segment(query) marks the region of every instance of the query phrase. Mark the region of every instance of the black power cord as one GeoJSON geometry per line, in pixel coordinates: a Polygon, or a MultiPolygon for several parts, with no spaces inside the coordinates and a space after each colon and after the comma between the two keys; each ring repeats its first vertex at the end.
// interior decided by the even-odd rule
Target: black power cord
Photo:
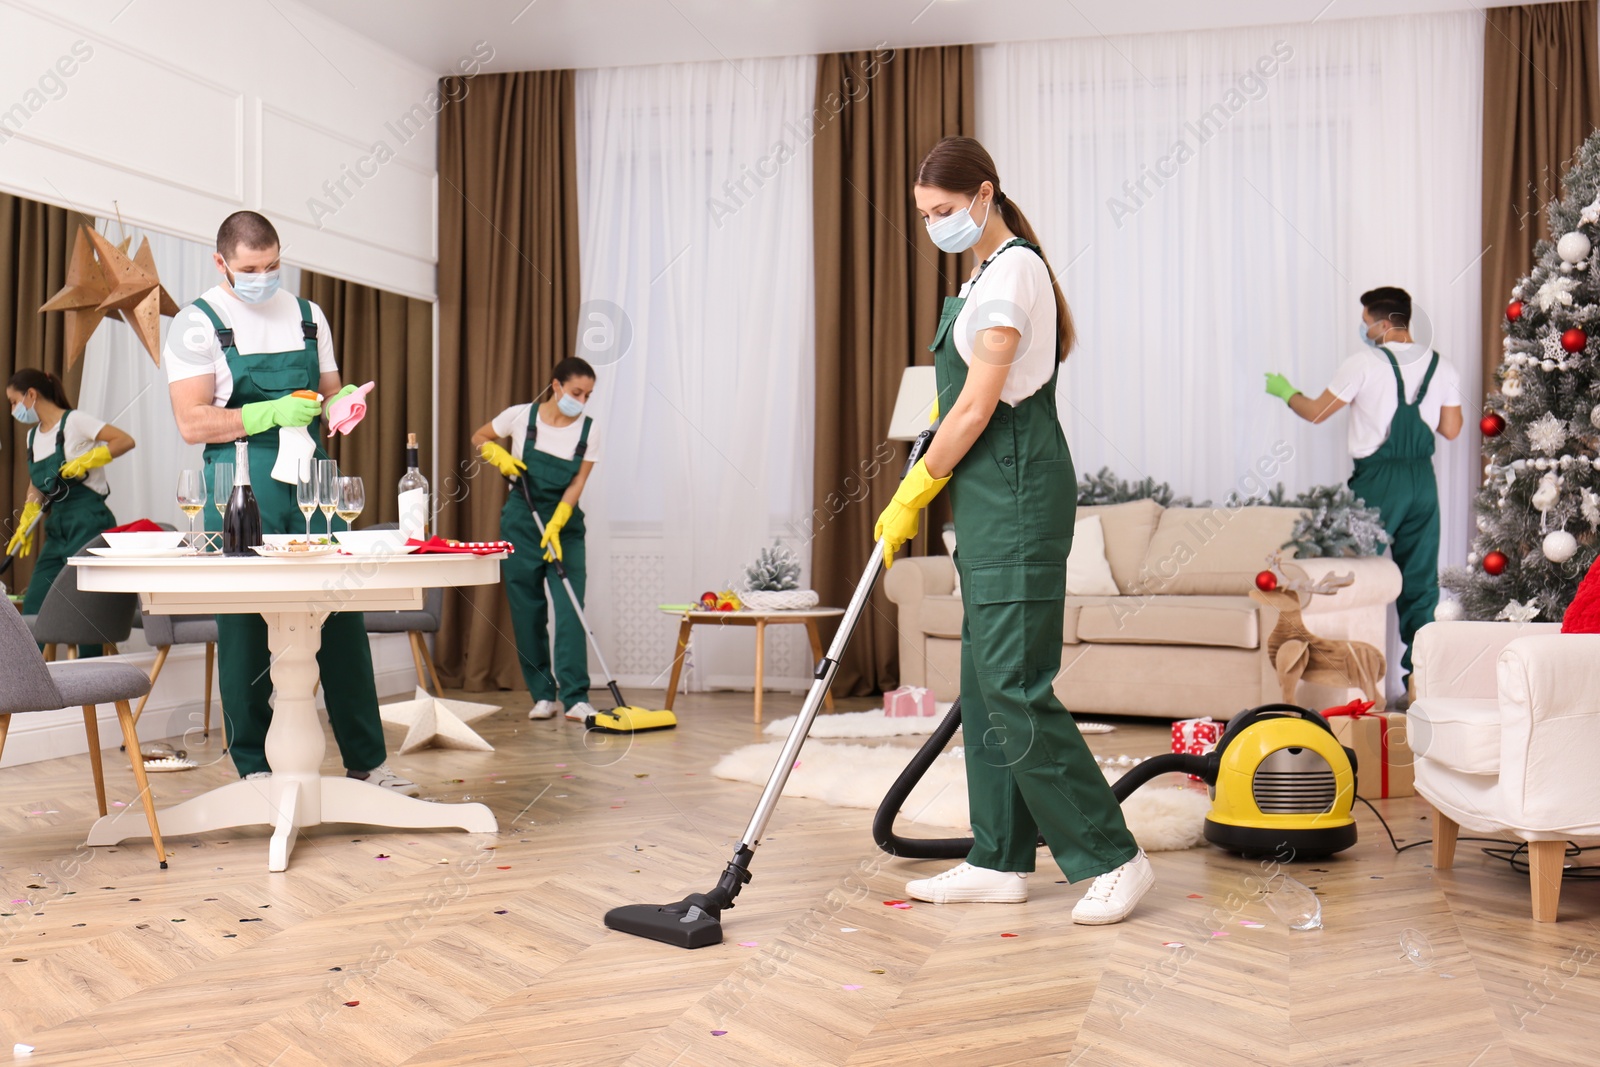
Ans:
{"type": "MultiPolygon", "coordinates": [[[[1499,838],[1458,837],[1457,841],[1488,843],[1497,847],[1486,847],[1481,850],[1485,855],[1508,863],[1513,871],[1520,874],[1528,874],[1530,869],[1526,856],[1527,845],[1526,841],[1510,848],[1511,843],[1499,838]]],[[[1383,827],[1396,854],[1418,847],[1432,844],[1431,838],[1409,843],[1403,846],[1397,842],[1389,825],[1375,806],[1368,799],[1357,795],[1356,799],[1367,805],[1383,827]]],[[[1600,878],[1600,866],[1564,866],[1562,878],[1587,879],[1600,878]]],[[[1580,856],[1600,846],[1580,847],[1569,841],[1563,855],[1569,858],[1580,856]]]]}

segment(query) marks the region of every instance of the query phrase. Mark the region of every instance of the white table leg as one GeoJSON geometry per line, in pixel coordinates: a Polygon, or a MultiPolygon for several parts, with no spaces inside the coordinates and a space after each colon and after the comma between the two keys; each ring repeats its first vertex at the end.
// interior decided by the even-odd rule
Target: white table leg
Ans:
{"type": "Polygon", "coordinates": [[[301,827],[320,823],[320,770],[326,749],[326,741],[316,708],[315,695],[319,675],[316,656],[321,642],[321,619],[306,612],[263,613],[271,656],[270,670],[274,691],[273,714],[263,747],[271,770],[274,796],[291,782],[298,786],[298,804],[278,798],[277,810],[292,812],[301,827]]]}
{"type": "Polygon", "coordinates": [[[497,820],[489,808],[481,803],[439,803],[412,798],[353,779],[326,777],[321,779],[320,797],[323,822],[357,824],[401,828],[458,828],[471,832],[495,833],[498,829],[497,820]]]}
{"type": "Polygon", "coordinates": [[[269,854],[268,871],[281,872],[287,869],[288,857],[295,845],[300,827],[299,815],[302,810],[303,793],[300,782],[287,780],[276,787],[277,797],[275,828],[269,843],[269,854]]]}
{"type": "MultiPolygon", "coordinates": [[[[271,779],[233,782],[174,806],[158,810],[158,820],[164,837],[178,837],[237,827],[262,824],[271,825],[277,820],[271,779]]],[[[86,842],[92,846],[112,845],[128,839],[149,836],[149,826],[141,806],[134,804],[94,822],[86,842]]]]}

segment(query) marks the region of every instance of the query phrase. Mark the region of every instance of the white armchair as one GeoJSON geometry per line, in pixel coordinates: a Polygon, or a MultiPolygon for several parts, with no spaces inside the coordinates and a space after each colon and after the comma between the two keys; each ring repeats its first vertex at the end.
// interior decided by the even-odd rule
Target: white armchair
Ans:
{"type": "Polygon", "coordinates": [[[1559,625],[1488,622],[1435,622],[1418,632],[1414,654],[1416,697],[1407,714],[1408,739],[1415,757],[1415,789],[1434,809],[1434,867],[1442,870],[1452,865],[1458,828],[1508,834],[1528,842],[1534,920],[1556,921],[1566,841],[1600,836],[1600,805],[1591,786],[1600,760],[1600,635],[1559,633],[1559,625]]]}

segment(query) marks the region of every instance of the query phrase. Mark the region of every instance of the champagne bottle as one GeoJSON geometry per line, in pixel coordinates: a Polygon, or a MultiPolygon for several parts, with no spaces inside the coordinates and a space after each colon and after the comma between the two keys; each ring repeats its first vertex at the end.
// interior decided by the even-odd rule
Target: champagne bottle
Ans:
{"type": "Polygon", "coordinates": [[[247,442],[242,439],[236,442],[236,453],[234,485],[223,516],[222,541],[224,554],[230,556],[253,556],[253,547],[263,543],[259,508],[250,483],[250,468],[247,442]]]}
{"type": "Polygon", "coordinates": [[[429,513],[428,482],[419,470],[419,451],[416,434],[409,432],[406,448],[406,471],[399,481],[399,516],[398,527],[401,537],[407,539],[426,540],[429,513]]]}

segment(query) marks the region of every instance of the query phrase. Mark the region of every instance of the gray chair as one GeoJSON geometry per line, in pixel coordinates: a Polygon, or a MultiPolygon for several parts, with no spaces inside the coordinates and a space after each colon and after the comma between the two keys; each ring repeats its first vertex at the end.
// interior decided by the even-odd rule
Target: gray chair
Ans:
{"type": "MultiPolygon", "coordinates": [[[[55,660],[57,646],[66,646],[68,659],[76,659],[79,647],[85,645],[102,645],[107,655],[117,655],[117,645],[129,637],[137,607],[137,594],[92,592],[78,588],[77,569],[68,563],[59,573],[35,616],[26,617],[26,623],[38,644],[45,646],[45,660],[55,660]]],[[[85,544],[84,549],[107,546],[102,535],[85,544]]]]}
{"type": "Polygon", "coordinates": [[[141,670],[128,664],[95,659],[64,663],[47,663],[17,609],[8,603],[0,607],[0,662],[6,663],[5,676],[0,682],[0,749],[2,753],[12,714],[46,711],[75,706],[82,708],[100,815],[108,814],[95,705],[108,702],[115,705],[133,775],[147,817],[160,867],[166,869],[167,861],[129,701],[148,692],[149,680],[141,670]]]}
{"type": "MultiPolygon", "coordinates": [[[[171,649],[175,645],[205,645],[205,674],[203,739],[209,739],[216,643],[218,639],[218,628],[214,615],[166,615],[141,613],[140,621],[146,642],[156,650],[156,657],[150,671],[149,680],[152,691],[162,671],[171,649]]],[[[146,692],[134,712],[135,724],[140,719],[150,694],[146,692]]]]}
{"type": "MultiPolygon", "coordinates": [[[[427,691],[430,681],[434,695],[442,694],[435,667],[423,634],[439,632],[442,616],[443,589],[431,588],[424,591],[424,603],[421,610],[365,612],[366,633],[405,633],[409,636],[419,687],[427,691]]],[[[371,530],[397,530],[397,523],[372,525],[371,530]]]]}

